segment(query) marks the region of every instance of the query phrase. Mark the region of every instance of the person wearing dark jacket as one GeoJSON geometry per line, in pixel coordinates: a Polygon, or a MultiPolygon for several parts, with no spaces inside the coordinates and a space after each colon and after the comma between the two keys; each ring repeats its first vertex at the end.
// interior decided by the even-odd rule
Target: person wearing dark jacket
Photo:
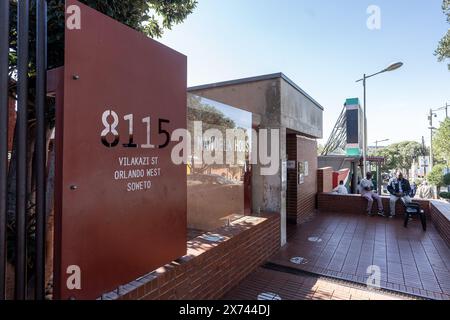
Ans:
{"type": "Polygon", "coordinates": [[[400,199],[406,204],[411,203],[411,199],[409,195],[411,191],[410,184],[408,180],[403,178],[403,174],[399,171],[396,178],[392,179],[389,183],[387,188],[390,194],[390,218],[395,217],[395,208],[396,202],[400,199]]]}

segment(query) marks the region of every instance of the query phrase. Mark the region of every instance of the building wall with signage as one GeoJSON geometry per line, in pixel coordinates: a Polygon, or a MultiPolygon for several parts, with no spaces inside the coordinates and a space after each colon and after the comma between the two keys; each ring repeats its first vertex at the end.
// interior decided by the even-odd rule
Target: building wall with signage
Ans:
{"type": "Polygon", "coordinates": [[[347,134],[346,139],[346,156],[358,157],[361,155],[363,146],[363,136],[364,120],[363,115],[360,104],[358,98],[351,98],[346,100],[345,106],[346,108],[346,130],[347,134]]]}
{"type": "Polygon", "coordinates": [[[173,162],[172,151],[180,142],[173,138],[175,130],[186,129],[186,103],[187,57],[104,15],[74,0],[66,0],[66,6],[79,6],[83,27],[78,30],[65,29],[65,60],[63,72],[55,74],[56,90],[56,127],[55,142],[56,150],[55,181],[55,235],[53,293],[56,299],[95,299],[105,292],[112,290],[186,254],[186,201],[186,165],[173,162]]]}

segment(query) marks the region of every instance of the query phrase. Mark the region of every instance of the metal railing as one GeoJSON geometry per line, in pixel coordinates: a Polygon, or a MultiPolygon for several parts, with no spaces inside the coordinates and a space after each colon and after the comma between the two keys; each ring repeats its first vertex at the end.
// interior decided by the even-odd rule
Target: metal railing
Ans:
{"type": "Polygon", "coordinates": [[[10,75],[10,64],[9,57],[11,50],[9,41],[10,35],[10,0],[1,0],[0,5],[0,300],[6,299],[6,272],[8,244],[7,239],[8,199],[8,176],[10,164],[8,162],[8,137],[9,121],[8,117],[10,92],[8,87],[12,81],[17,81],[17,116],[15,132],[16,155],[10,159],[16,165],[15,214],[15,231],[14,266],[15,270],[14,297],[18,300],[24,300],[28,298],[27,289],[28,280],[27,271],[27,262],[30,256],[27,252],[28,224],[27,217],[30,209],[28,188],[30,181],[35,181],[36,187],[35,214],[36,226],[33,230],[36,243],[34,258],[35,281],[33,297],[38,300],[45,299],[45,236],[46,218],[45,214],[46,178],[46,164],[47,160],[45,120],[47,35],[47,5],[45,0],[35,0],[36,20],[36,99],[35,103],[36,125],[36,144],[35,142],[33,177],[30,177],[27,158],[29,152],[28,148],[29,144],[28,138],[29,124],[28,114],[29,108],[29,68],[30,0],[17,0],[17,67],[13,80],[10,75]]]}

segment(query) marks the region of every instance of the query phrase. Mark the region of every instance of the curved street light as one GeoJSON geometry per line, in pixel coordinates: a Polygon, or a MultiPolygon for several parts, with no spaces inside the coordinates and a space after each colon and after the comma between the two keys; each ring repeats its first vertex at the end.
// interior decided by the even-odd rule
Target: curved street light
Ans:
{"type": "Polygon", "coordinates": [[[364,104],[363,111],[364,119],[363,142],[363,176],[365,177],[367,169],[366,161],[367,155],[367,129],[366,106],[366,81],[367,79],[382,73],[393,71],[398,69],[403,66],[403,62],[398,62],[390,64],[387,68],[386,68],[376,73],[369,75],[364,74],[362,79],[357,80],[356,82],[363,82],[364,94],[364,104]]]}
{"type": "Polygon", "coordinates": [[[398,63],[394,63],[389,66],[385,69],[386,72],[390,71],[394,71],[394,70],[398,69],[403,66],[403,63],[401,62],[396,62],[398,63]]]}

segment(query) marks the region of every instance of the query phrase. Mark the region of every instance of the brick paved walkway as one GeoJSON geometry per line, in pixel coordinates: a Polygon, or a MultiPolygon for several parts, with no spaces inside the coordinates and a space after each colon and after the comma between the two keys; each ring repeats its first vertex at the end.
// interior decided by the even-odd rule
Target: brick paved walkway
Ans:
{"type": "Polygon", "coordinates": [[[366,283],[367,275],[367,268],[371,265],[379,265],[381,272],[381,287],[388,289],[418,295],[434,299],[450,299],[450,249],[429,221],[427,231],[423,232],[419,222],[412,221],[407,230],[403,226],[401,217],[392,220],[380,217],[368,217],[363,215],[328,213],[319,212],[314,220],[303,225],[289,228],[288,244],[281,249],[270,261],[275,264],[361,283],[366,283]],[[302,264],[296,264],[289,261],[294,257],[300,257],[305,259],[302,264]]]}
{"type": "Polygon", "coordinates": [[[225,300],[257,300],[259,296],[268,299],[274,298],[284,300],[397,300],[406,298],[382,292],[371,291],[336,282],[328,279],[323,279],[309,275],[297,275],[260,268],[242,281],[238,287],[226,294],[223,298],[225,300]]]}

